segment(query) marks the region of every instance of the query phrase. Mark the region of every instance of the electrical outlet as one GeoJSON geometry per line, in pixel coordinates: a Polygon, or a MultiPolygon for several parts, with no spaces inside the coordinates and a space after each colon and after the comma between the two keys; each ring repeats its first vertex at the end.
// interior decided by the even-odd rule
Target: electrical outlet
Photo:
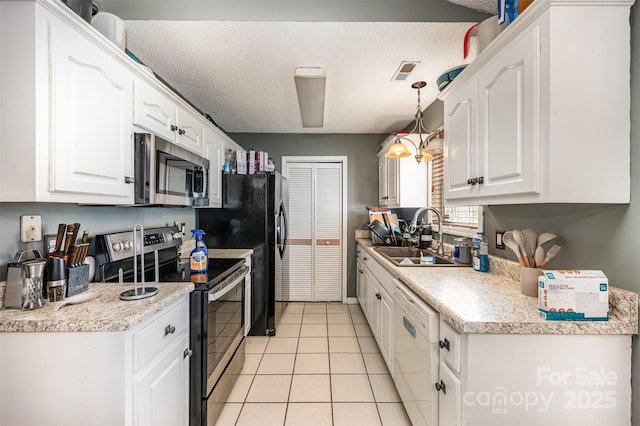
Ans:
{"type": "Polygon", "coordinates": [[[505,248],[504,239],[503,241],[503,236],[505,232],[504,230],[496,230],[496,248],[504,250],[505,248]]]}
{"type": "Polygon", "coordinates": [[[41,216],[37,215],[32,216],[20,216],[20,228],[21,242],[25,242],[42,241],[42,235],[41,216]]]}

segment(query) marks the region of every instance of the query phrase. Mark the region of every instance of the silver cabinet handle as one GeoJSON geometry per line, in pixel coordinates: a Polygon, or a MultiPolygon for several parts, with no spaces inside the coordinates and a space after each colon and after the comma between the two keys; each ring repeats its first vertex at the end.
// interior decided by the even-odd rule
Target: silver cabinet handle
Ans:
{"type": "Polygon", "coordinates": [[[175,333],[176,329],[175,326],[169,325],[168,324],[165,328],[165,336],[175,333]]]}
{"type": "Polygon", "coordinates": [[[183,355],[183,359],[185,359],[191,357],[193,354],[193,350],[192,350],[189,348],[188,348],[184,350],[183,355]]]}

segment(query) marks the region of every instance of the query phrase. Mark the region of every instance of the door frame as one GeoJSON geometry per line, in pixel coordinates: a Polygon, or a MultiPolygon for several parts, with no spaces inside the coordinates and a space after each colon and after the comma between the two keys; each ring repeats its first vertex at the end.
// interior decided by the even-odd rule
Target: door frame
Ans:
{"type": "Polygon", "coordinates": [[[347,238],[347,198],[348,156],[282,156],[282,175],[286,177],[288,163],[341,163],[342,169],[342,222],[341,239],[343,243],[341,247],[342,253],[342,258],[341,273],[342,277],[341,294],[342,303],[347,303],[347,250],[346,246],[347,238]]]}

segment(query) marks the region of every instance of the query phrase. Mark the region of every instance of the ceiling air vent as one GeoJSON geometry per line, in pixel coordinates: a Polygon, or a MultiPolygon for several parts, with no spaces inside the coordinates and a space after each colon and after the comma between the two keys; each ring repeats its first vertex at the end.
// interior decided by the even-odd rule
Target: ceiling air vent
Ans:
{"type": "Polygon", "coordinates": [[[421,61],[403,61],[400,65],[397,70],[392,77],[391,81],[401,82],[405,81],[410,74],[414,69],[421,61]]]}

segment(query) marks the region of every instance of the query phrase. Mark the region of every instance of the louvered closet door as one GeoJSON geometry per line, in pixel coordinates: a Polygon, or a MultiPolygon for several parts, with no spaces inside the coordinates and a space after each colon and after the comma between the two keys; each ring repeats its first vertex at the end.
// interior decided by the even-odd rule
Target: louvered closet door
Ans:
{"type": "Polygon", "coordinates": [[[289,273],[289,301],[313,301],[313,252],[312,248],[313,218],[313,168],[308,164],[289,164],[287,170],[287,177],[289,190],[288,229],[289,273]]]}
{"type": "Polygon", "coordinates": [[[288,163],[287,174],[289,189],[289,238],[290,260],[289,264],[290,282],[290,301],[340,301],[342,290],[342,193],[342,167],[340,163],[288,163]]]}

